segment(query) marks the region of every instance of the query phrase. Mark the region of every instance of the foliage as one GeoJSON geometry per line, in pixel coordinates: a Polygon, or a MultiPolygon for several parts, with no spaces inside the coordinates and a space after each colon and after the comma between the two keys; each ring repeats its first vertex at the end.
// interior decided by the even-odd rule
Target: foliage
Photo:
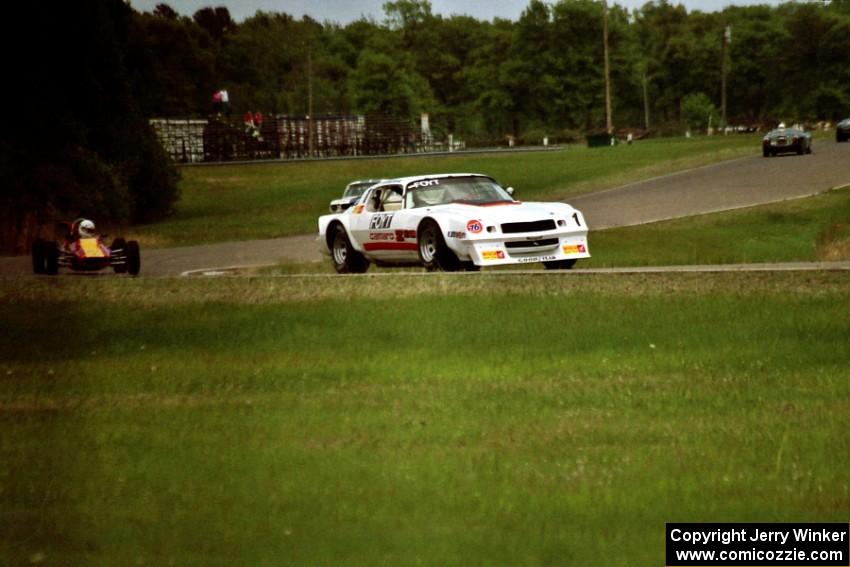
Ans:
{"type": "MultiPolygon", "coordinates": [[[[384,22],[362,19],[343,26],[262,11],[240,23],[234,23],[224,8],[206,8],[186,19],[162,3],[152,14],[135,14],[147,34],[136,43],[159,63],[134,74],[148,112],[164,115],[207,114],[212,91],[229,87],[235,112],[254,110],[274,113],[307,114],[307,83],[312,80],[314,113],[384,112],[414,119],[419,112],[429,112],[433,130],[473,138],[523,137],[526,130],[597,129],[605,124],[602,64],[602,6],[593,0],[530,1],[518,20],[479,21],[468,16],[434,14],[429,0],[398,0],[384,3],[384,22]]],[[[663,0],[648,2],[632,12],[614,3],[608,11],[614,124],[623,127],[644,126],[644,105],[648,106],[651,125],[679,124],[685,96],[702,92],[719,107],[721,75],[721,38],[727,25],[734,31],[728,50],[728,119],[751,126],[780,119],[797,121],[834,120],[850,112],[850,51],[844,48],[850,29],[850,11],[843,0],[830,3],[792,3],[726,8],[720,12],[688,11],[684,6],[663,0]]]]}
{"type": "Polygon", "coordinates": [[[714,105],[708,96],[703,93],[693,93],[683,97],[681,104],[681,121],[690,128],[696,130],[705,130],[710,124],[717,125],[718,113],[714,105]]]}
{"type": "MultiPolygon", "coordinates": [[[[146,24],[122,0],[98,0],[76,5],[65,3],[37,7],[39,25],[30,31],[33,43],[41,49],[25,51],[10,61],[9,74],[28,88],[11,90],[6,125],[0,134],[0,172],[5,188],[0,205],[0,222],[24,229],[28,218],[44,222],[83,215],[102,221],[116,222],[158,218],[168,213],[177,194],[177,172],[166,159],[142,111],[130,68],[153,70],[152,53],[138,48],[139,26],[146,24]]],[[[14,235],[17,242],[6,236],[0,247],[10,252],[25,247],[32,233],[14,235]]],[[[181,99],[176,105],[187,108],[192,104],[181,99]]],[[[4,23],[16,22],[12,14],[4,23]]]]}

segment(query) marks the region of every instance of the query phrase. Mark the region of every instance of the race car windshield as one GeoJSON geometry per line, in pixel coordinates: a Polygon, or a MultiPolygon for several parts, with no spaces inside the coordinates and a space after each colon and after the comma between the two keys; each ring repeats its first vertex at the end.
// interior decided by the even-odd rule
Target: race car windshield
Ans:
{"type": "Polygon", "coordinates": [[[491,179],[482,177],[463,177],[459,178],[448,178],[421,180],[408,185],[406,196],[406,208],[414,208],[453,203],[461,203],[478,205],[502,202],[513,202],[512,197],[501,187],[491,179]]]}
{"type": "Polygon", "coordinates": [[[364,182],[362,183],[354,183],[347,187],[344,193],[343,198],[348,197],[361,196],[365,191],[369,187],[374,183],[364,182]]]}

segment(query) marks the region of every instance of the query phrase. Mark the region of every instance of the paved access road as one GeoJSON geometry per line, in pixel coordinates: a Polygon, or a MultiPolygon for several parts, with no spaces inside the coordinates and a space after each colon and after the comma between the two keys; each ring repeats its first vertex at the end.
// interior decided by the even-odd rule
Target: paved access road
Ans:
{"type": "MultiPolygon", "coordinates": [[[[731,209],[808,196],[839,186],[850,184],[850,143],[838,144],[833,139],[815,142],[812,155],[799,156],[791,154],[770,158],[761,157],[760,148],[754,148],[758,155],[694,169],[577,197],[565,199],[584,213],[591,230],[644,223],[679,217],[731,209]]],[[[286,261],[299,262],[320,259],[314,235],[302,235],[283,238],[142,251],[142,275],[167,276],[210,268],[263,265],[286,261]]],[[[31,270],[28,257],[0,258],[0,276],[29,274],[31,270]]]]}
{"type": "Polygon", "coordinates": [[[813,195],[832,188],[850,184],[850,143],[840,144],[831,139],[814,143],[812,155],[785,154],[765,159],[760,155],[730,161],[672,174],[624,186],[567,199],[569,203],[583,212],[591,229],[598,229],[647,223],[661,220],[744,207],[813,195]]]}

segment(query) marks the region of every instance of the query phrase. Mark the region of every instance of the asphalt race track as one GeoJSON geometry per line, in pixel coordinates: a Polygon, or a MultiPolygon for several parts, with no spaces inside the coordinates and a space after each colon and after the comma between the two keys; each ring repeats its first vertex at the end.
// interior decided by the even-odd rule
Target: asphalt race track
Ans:
{"type": "MultiPolygon", "coordinates": [[[[686,171],[567,199],[569,203],[583,212],[591,230],[647,223],[667,219],[732,209],[813,195],[832,188],[850,184],[850,144],[839,144],[830,139],[815,142],[812,155],[800,156],[790,154],[764,159],[761,154],[686,171]]],[[[142,276],[175,276],[191,272],[200,273],[224,268],[257,266],[286,262],[306,262],[321,259],[313,234],[263,240],[234,242],[178,248],[142,250],[142,276]]],[[[32,273],[29,257],[0,258],[0,276],[18,276],[32,273]]]]}

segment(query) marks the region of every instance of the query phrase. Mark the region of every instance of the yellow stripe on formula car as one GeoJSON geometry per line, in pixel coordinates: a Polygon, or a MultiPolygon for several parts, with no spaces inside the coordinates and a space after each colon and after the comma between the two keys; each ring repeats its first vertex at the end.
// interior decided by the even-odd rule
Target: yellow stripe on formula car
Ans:
{"type": "Polygon", "coordinates": [[[83,238],[79,240],[79,245],[87,258],[100,258],[106,256],[99,245],[96,238],[83,238]]]}

